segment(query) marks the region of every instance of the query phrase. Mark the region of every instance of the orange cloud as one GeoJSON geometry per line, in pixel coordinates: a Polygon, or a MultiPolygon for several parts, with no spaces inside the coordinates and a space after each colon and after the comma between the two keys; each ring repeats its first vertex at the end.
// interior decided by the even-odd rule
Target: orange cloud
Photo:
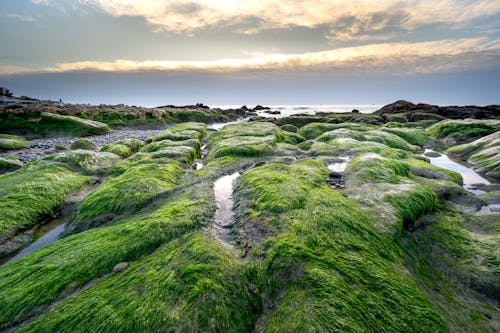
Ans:
{"type": "Polygon", "coordinates": [[[335,49],[326,51],[297,54],[271,54],[245,59],[223,59],[211,61],[175,61],[171,60],[159,61],[135,61],[129,60],[101,61],[85,61],[62,63],[54,67],[34,69],[15,67],[6,67],[0,68],[0,74],[19,74],[33,72],[103,71],[129,71],[152,70],[177,71],[194,71],[198,70],[222,72],[257,70],[300,70],[329,69],[373,70],[388,68],[392,71],[396,71],[397,67],[406,67],[413,68],[408,72],[425,72],[444,71],[454,69],[463,69],[469,66],[483,66],[488,65],[477,60],[482,56],[488,58],[499,59],[500,47],[500,40],[491,41],[485,38],[472,38],[468,39],[444,40],[415,43],[385,43],[335,49]]]}

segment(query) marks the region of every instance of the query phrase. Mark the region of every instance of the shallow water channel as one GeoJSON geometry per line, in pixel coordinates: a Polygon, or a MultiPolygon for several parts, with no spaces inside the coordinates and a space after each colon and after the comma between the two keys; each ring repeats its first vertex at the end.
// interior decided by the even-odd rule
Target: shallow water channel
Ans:
{"type": "Polygon", "coordinates": [[[430,163],[439,167],[460,173],[463,179],[463,186],[465,190],[473,194],[477,195],[486,193],[487,192],[477,189],[473,184],[491,184],[488,180],[484,178],[472,169],[449,159],[445,154],[439,153],[442,154],[438,157],[428,157],[425,153],[435,152],[429,149],[426,149],[424,154],[424,156],[430,159],[430,163]]]}
{"type": "Polygon", "coordinates": [[[212,227],[212,232],[217,241],[224,246],[228,248],[232,248],[232,243],[233,239],[231,232],[234,212],[233,211],[233,199],[232,195],[234,186],[237,179],[240,175],[239,171],[230,175],[221,177],[214,182],[214,191],[216,206],[216,210],[214,218],[214,223],[212,227]]]}

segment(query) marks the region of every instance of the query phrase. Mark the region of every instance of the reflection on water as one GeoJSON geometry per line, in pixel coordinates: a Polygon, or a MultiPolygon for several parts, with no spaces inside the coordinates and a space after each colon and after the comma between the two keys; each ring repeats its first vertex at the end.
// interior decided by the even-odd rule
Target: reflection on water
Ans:
{"type": "Polygon", "coordinates": [[[39,227],[35,233],[35,238],[39,235],[41,236],[35,241],[28,246],[24,248],[7,261],[7,263],[11,263],[40,248],[50,244],[56,241],[64,230],[66,223],[64,223],[67,219],[67,217],[59,217],[61,218],[55,219],[48,224],[45,224],[39,227]]]}
{"type": "Polygon", "coordinates": [[[232,195],[235,182],[241,173],[237,172],[231,175],[220,177],[214,184],[214,194],[217,208],[215,213],[213,229],[214,236],[218,239],[221,244],[231,246],[232,237],[231,236],[231,231],[233,216],[233,200],[232,195]]]}
{"type": "MultiPolygon", "coordinates": [[[[476,195],[486,193],[485,191],[479,190],[472,186],[474,184],[485,184],[489,185],[491,183],[489,181],[482,177],[472,169],[451,160],[444,154],[443,154],[438,157],[433,157],[425,156],[430,159],[431,164],[450,170],[457,172],[461,174],[463,179],[463,185],[465,190],[476,195]]],[[[424,153],[434,152],[430,149],[426,149],[424,153]]]]}
{"type": "Polygon", "coordinates": [[[339,172],[344,172],[350,159],[348,158],[350,157],[341,157],[340,159],[344,160],[342,162],[332,163],[327,165],[327,168],[330,170],[328,171],[339,172]]]}

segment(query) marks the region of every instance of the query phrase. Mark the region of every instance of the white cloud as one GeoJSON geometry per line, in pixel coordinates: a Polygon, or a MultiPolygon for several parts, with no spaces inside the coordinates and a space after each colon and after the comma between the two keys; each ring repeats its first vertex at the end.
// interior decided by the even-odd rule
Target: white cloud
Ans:
{"type": "Polygon", "coordinates": [[[385,43],[335,49],[326,51],[297,54],[274,54],[246,59],[223,59],[212,61],[138,61],[126,60],[104,61],[85,61],[64,63],[48,68],[32,69],[0,67],[0,74],[17,74],[33,72],[105,71],[130,71],[153,70],[176,71],[204,71],[227,72],[262,70],[283,70],[287,71],[312,70],[341,70],[363,72],[372,72],[381,71],[397,74],[407,74],[437,72],[468,69],[493,65],[498,66],[500,51],[500,40],[489,40],[485,38],[471,38],[467,39],[444,40],[414,43],[385,43]]]}
{"type": "Polygon", "coordinates": [[[431,0],[363,0],[359,1],[347,0],[247,0],[237,1],[215,0],[150,0],[146,1],[126,0],[79,0],[80,2],[94,5],[114,16],[142,16],[157,29],[183,33],[188,33],[214,26],[234,26],[252,19],[257,22],[254,26],[239,31],[253,34],[264,29],[300,26],[312,28],[322,25],[332,26],[333,39],[336,33],[345,38],[356,38],[358,32],[382,31],[387,28],[394,28],[409,30],[421,25],[432,23],[444,23],[459,24],[480,17],[500,13],[500,0],[443,0],[439,1],[431,0]],[[338,23],[353,17],[355,23],[343,27],[338,23]]]}
{"type": "Polygon", "coordinates": [[[19,20],[25,22],[31,22],[35,21],[35,18],[31,15],[12,14],[11,14],[4,14],[3,16],[5,17],[14,19],[19,20]]]}

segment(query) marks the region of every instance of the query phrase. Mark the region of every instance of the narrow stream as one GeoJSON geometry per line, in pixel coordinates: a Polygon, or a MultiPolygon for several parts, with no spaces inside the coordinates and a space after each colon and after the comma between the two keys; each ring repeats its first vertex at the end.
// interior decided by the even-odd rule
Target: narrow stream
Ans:
{"type": "Polygon", "coordinates": [[[225,247],[231,249],[233,248],[231,231],[234,213],[233,210],[233,199],[232,194],[236,179],[240,176],[239,171],[230,175],[221,177],[214,182],[214,192],[216,204],[217,207],[214,218],[214,223],[212,227],[212,233],[218,242],[225,247]]]}
{"type": "Polygon", "coordinates": [[[465,190],[473,194],[477,195],[486,193],[487,192],[475,188],[474,184],[491,184],[489,181],[481,176],[472,169],[451,160],[444,154],[442,154],[438,157],[428,157],[425,153],[435,152],[429,149],[426,149],[424,154],[424,156],[430,159],[430,163],[437,166],[453,171],[457,172],[461,174],[463,179],[463,186],[465,190]]]}

